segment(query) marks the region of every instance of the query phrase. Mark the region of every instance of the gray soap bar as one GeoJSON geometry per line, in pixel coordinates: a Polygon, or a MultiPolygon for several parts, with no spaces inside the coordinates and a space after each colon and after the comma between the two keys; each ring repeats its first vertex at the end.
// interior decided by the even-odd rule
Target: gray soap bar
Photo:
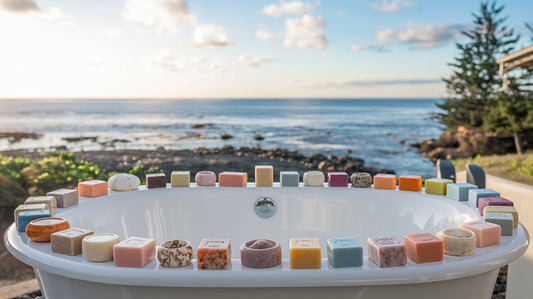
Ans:
{"type": "Polygon", "coordinates": [[[500,197],[500,193],[492,190],[490,189],[471,189],[473,190],[469,190],[468,201],[470,206],[474,207],[478,207],[478,204],[479,198],[483,198],[500,197]]]}
{"type": "Polygon", "coordinates": [[[501,229],[501,236],[513,236],[514,219],[512,214],[510,213],[500,213],[486,212],[484,215],[484,221],[500,225],[501,229]]]}
{"type": "Polygon", "coordinates": [[[334,268],[349,267],[358,267],[362,266],[363,262],[363,251],[362,247],[358,241],[354,238],[332,238],[327,240],[327,252],[328,260],[334,268]]]}
{"type": "Polygon", "coordinates": [[[447,185],[446,196],[451,199],[458,201],[468,201],[469,194],[469,190],[473,189],[477,189],[477,186],[472,184],[466,183],[458,183],[454,184],[449,184],[447,185]]]}

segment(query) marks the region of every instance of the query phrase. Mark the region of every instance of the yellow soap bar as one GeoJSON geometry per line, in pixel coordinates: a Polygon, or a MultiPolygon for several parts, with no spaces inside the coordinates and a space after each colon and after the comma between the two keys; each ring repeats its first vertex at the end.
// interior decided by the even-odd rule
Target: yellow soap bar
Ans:
{"type": "Polygon", "coordinates": [[[490,212],[495,213],[511,213],[513,217],[513,224],[514,228],[517,228],[519,223],[519,218],[518,213],[515,207],[513,206],[486,206],[484,209],[484,213],[490,212]]]}
{"type": "Polygon", "coordinates": [[[189,187],[190,185],[190,171],[173,171],[171,174],[171,187],[189,187]]]}
{"type": "Polygon", "coordinates": [[[273,185],[273,166],[267,165],[257,165],[259,166],[255,166],[255,186],[258,187],[272,187],[273,185]]]}
{"type": "Polygon", "coordinates": [[[317,268],[321,268],[321,250],[320,243],[318,238],[290,238],[290,261],[292,269],[302,269],[317,268]]]}

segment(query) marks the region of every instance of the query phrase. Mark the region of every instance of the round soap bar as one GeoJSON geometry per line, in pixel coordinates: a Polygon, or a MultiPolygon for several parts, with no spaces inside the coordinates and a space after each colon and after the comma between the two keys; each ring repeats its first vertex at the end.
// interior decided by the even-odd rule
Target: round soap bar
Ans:
{"type": "Polygon", "coordinates": [[[199,186],[214,186],[216,183],[216,176],[214,172],[210,171],[199,171],[195,176],[195,181],[198,187],[199,186]]]}
{"type": "Polygon", "coordinates": [[[325,177],[323,173],[319,171],[307,171],[309,172],[305,172],[303,176],[304,186],[320,187],[324,185],[325,177]]]}
{"type": "Polygon", "coordinates": [[[34,220],[29,223],[26,228],[26,233],[29,238],[34,241],[39,242],[50,242],[51,234],[60,231],[70,228],[70,225],[68,221],[62,218],[54,217],[49,218],[42,218],[34,220]]]}
{"type": "Polygon", "coordinates": [[[467,256],[471,255],[475,253],[476,245],[476,238],[475,233],[469,230],[460,228],[453,228],[447,229],[437,233],[437,237],[444,241],[444,253],[448,255],[455,256],[467,256]]]}
{"type": "Polygon", "coordinates": [[[193,256],[193,251],[192,246],[190,242],[186,240],[170,240],[172,241],[167,241],[160,244],[157,251],[157,259],[162,266],[174,268],[187,266],[191,263],[193,256]]]}
{"type": "Polygon", "coordinates": [[[131,174],[123,173],[118,173],[109,178],[108,182],[108,186],[110,190],[119,191],[126,191],[137,190],[140,185],[140,179],[136,176],[131,174]]]}
{"type": "Polygon", "coordinates": [[[368,173],[361,172],[359,173],[355,173],[351,175],[350,179],[352,186],[352,187],[361,188],[370,188],[372,185],[372,178],[370,174],[368,173]]]}
{"type": "Polygon", "coordinates": [[[118,235],[111,233],[99,233],[84,237],[82,241],[82,257],[86,260],[92,262],[104,262],[113,260],[113,246],[119,243],[120,239],[118,235]]]}
{"type": "Polygon", "coordinates": [[[275,241],[266,239],[254,239],[246,242],[242,244],[241,249],[241,261],[243,266],[250,268],[269,268],[274,267],[281,264],[282,260],[282,251],[281,247],[279,243],[275,241]]]}

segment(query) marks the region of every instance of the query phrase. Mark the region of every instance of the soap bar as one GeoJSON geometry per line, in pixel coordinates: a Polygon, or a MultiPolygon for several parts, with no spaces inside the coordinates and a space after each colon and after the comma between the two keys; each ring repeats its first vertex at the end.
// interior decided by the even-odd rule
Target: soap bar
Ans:
{"type": "Polygon", "coordinates": [[[232,187],[246,187],[247,185],[247,173],[245,172],[221,172],[223,173],[219,173],[219,186],[232,187]]]}
{"type": "Polygon", "coordinates": [[[86,197],[92,197],[90,198],[106,195],[108,194],[108,183],[105,181],[97,180],[93,180],[91,181],[86,181],[78,183],[78,188],[79,196],[86,197]]]}
{"type": "Polygon", "coordinates": [[[488,212],[484,214],[484,221],[500,225],[501,229],[501,236],[513,236],[514,220],[512,214],[508,213],[498,213],[488,212]]]}
{"type": "Polygon", "coordinates": [[[479,198],[500,197],[500,193],[489,189],[472,189],[470,190],[469,191],[468,202],[470,206],[474,207],[478,207],[478,202],[479,198]]]}
{"type": "Polygon", "coordinates": [[[94,233],[91,231],[86,229],[71,227],[71,228],[64,230],[52,233],[50,237],[51,239],[51,251],[57,253],[72,256],[78,255],[82,253],[82,242],[83,238],[94,233]]]}
{"type": "Polygon", "coordinates": [[[32,221],[37,219],[51,217],[51,215],[48,209],[43,209],[39,210],[29,210],[21,211],[17,213],[17,226],[18,232],[25,232],[26,230],[27,225],[32,221]]]}
{"type": "Polygon", "coordinates": [[[156,249],[155,240],[150,238],[134,237],[130,237],[113,246],[113,258],[115,266],[124,267],[132,267],[143,268],[155,258],[156,249]]]}
{"type": "Polygon", "coordinates": [[[348,174],[344,172],[328,172],[328,183],[329,187],[348,187],[348,174]]]}
{"type": "Polygon", "coordinates": [[[513,218],[514,229],[515,228],[517,228],[519,223],[519,218],[517,210],[512,206],[486,206],[484,209],[484,213],[488,212],[499,213],[508,213],[512,214],[513,218]]]}
{"type": "Polygon", "coordinates": [[[82,257],[86,260],[92,262],[105,262],[113,260],[113,246],[119,243],[120,239],[118,235],[111,233],[97,233],[99,234],[94,234],[84,237],[82,241],[82,257]]]}
{"type": "Polygon", "coordinates": [[[442,240],[432,234],[428,233],[419,233],[417,234],[411,234],[405,235],[405,244],[407,252],[407,256],[416,263],[425,263],[441,261],[443,260],[444,248],[444,244],[442,240]]]}
{"type": "Polygon", "coordinates": [[[466,183],[451,183],[453,184],[448,184],[446,187],[446,196],[451,199],[458,201],[468,201],[469,191],[473,189],[477,189],[477,186],[472,184],[466,183]]]}
{"type": "Polygon", "coordinates": [[[53,218],[43,218],[34,220],[29,223],[26,228],[26,233],[28,238],[36,242],[50,242],[51,234],[60,231],[70,228],[70,225],[68,221],[62,218],[55,217],[53,218]]]}
{"type": "Polygon", "coordinates": [[[228,239],[203,239],[199,245],[197,251],[197,265],[199,270],[207,269],[208,270],[222,270],[227,269],[230,264],[231,260],[231,241],[228,239]]]}
{"type": "Polygon", "coordinates": [[[75,205],[79,203],[79,199],[78,190],[70,189],[59,189],[54,191],[50,192],[47,193],[48,196],[54,196],[56,199],[58,209],[59,208],[67,208],[67,207],[75,205]]]}
{"type": "Polygon", "coordinates": [[[272,187],[273,185],[273,166],[267,165],[257,165],[259,166],[255,166],[255,186],[258,187],[272,187]]]}
{"type": "Polygon", "coordinates": [[[327,252],[328,260],[334,268],[351,267],[358,267],[362,266],[363,262],[363,251],[362,247],[358,241],[354,238],[331,238],[327,240],[327,252]]]}
{"type": "Polygon", "coordinates": [[[374,263],[380,267],[389,267],[406,265],[407,261],[406,246],[401,243],[394,237],[376,237],[372,238],[368,238],[368,251],[369,257],[374,263]]]}
{"type": "Polygon", "coordinates": [[[507,199],[500,197],[490,197],[488,198],[479,198],[478,204],[478,208],[481,216],[483,216],[485,206],[514,206],[513,202],[507,199]]]}
{"type": "Polygon", "coordinates": [[[427,194],[442,195],[446,195],[447,187],[448,184],[452,184],[453,182],[452,180],[448,179],[434,178],[430,178],[432,179],[427,179],[425,182],[425,193],[427,194]]]}
{"type": "Polygon", "coordinates": [[[382,189],[395,190],[397,185],[396,180],[396,175],[388,174],[376,174],[374,177],[374,189],[382,189]]]}
{"type": "Polygon", "coordinates": [[[174,268],[187,266],[191,263],[193,256],[193,251],[192,246],[190,242],[186,240],[172,240],[161,243],[157,250],[157,259],[161,265],[161,266],[166,267],[174,268]]]}
{"type": "Polygon", "coordinates": [[[296,171],[280,171],[280,186],[283,187],[298,187],[299,185],[299,173],[296,171]]]}
{"type": "Polygon", "coordinates": [[[279,243],[275,241],[266,239],[255,239],[243,243],[241,247],[241,261],[243,266],[250,268],[262,269],[274,267],[280,265],[282,261],[282,251],[281,247],[279,243]]]}
{"type": "Polygon", "coordinates": [[[117,173],[109,178],[108,182],[108,186],[110,190],[117,191],[128,191],[137,190],[140,185],[140,179],[136,176],[131,174],[125,173],[117,173]]]}
{"type": "Polygon", "coordinates": [[[292,269],[300,269],[321,268],[321,250],[320,243],[318,238],[290,238],[290,263],[292,269]]]}
{"type": "Polygon", "coordinates": [[[417,192],[421,191],[422,187],[422,177],[417,175],[407,175],[403,174],[405,175],[401,175],[398,179],[399,190],[406,191],[412,191],[417,192]]]}
{"type": "Polygon", "coordinates": [[[215,186],[216,182],[216,176],[214,172],[210,171],[199,171],[195,176],[195,181],[198,187],[199,186],[215,186]]]}
{"type": "MultiPolygon", "coordinates": [[[[48,206],[45,204],[33,204],[29,205],[20,205],[15,209],[14,214],[14,220],[16,224],[17,228],[18,226],[18,214],[23,211],[38,210],[48,210],[48,206]]],[[[49,210],[48,213],[49,214],[50,214],[49,210]]],[[[26,224],[30,222],[28,220],[28,222],[26,224]]],[[[49,217],[51,216],[46,216],[49,217]]]]}
{"type": "Polygon", "coordinates": [[[153,174],[147,174],[146,177],[146,184],[148,189],[159,188],[166,188],[167,183],[166,179],[166,175],[163,173],[155,173],[153,174]]]}
{"type": "Polygon", "coordinates": [[[359,188],[370,188],[372,185],[372,178],[370,174],[368,173],[362,172],[358,172],[360,173],[353,173],[350,178],[351,183],[352,187],[359,188]]]}
{"type": "Polygon", "coordinates": [[[171,187],[189,187],[190,185],[190,171],[173,171],[171,174],[171,187]]]}
{"type": "Polygon", "coordinates": [[[45,204],[47,205],[51,215],[55,215],[57,207],[57,203],[55,197],[51,196],[38,196],[36,197],[28,197],[24,203],[25,205],[36,204],[45,204]]]}
{"type": "Polygon", "coordinates": [[[304,186],[313,187],[323,187],[324,185],[325,177],[323,173],[319,171],[309,171],[304,173],[303,178],[304,186]]]}
{"type": "Polygon", "coordinates": [[[458,227],[470,230],[475,233],[476,237],[476,247],[485,247],[500,244],[501,231],[501,227],[496,224],[486,222],[482,220],[477,220],[462,224],[458,227]]]}
{"type": "Polygon", "coordinates": [[[450,229],[446,229],[442,231],[437,233],[437,237],[444,242],[444,254],[454,256],[467,256],[475,254],[476,242],[476,237],[475,233],[470,230],[466,229],[458,228],[452,228],[450,229]]]}

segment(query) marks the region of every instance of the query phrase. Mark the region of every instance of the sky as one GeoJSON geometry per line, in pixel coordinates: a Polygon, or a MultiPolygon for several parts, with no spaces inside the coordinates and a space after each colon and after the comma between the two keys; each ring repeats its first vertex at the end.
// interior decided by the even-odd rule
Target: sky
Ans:
{"type": "MultiPolygon", "coordinates": [[[[479,9],[480,2],[469,0],[325,0],[319,1],[225,0],[0,0],[0,98],[169,98],[440,98],[445,96],[445,87],[441,79],[450,75],[451,69],[448,65],[456,54],[454,43],[461,39],[460,31],[472,23],[472,13],[479,9]]],[[[506,23],[522,36],[518,48],[532,44],[531,35],[523,22],[533,23],[533,1],[527,0],[499,1],[506,4],[503,15],[510,17],[506,23]]]]}

